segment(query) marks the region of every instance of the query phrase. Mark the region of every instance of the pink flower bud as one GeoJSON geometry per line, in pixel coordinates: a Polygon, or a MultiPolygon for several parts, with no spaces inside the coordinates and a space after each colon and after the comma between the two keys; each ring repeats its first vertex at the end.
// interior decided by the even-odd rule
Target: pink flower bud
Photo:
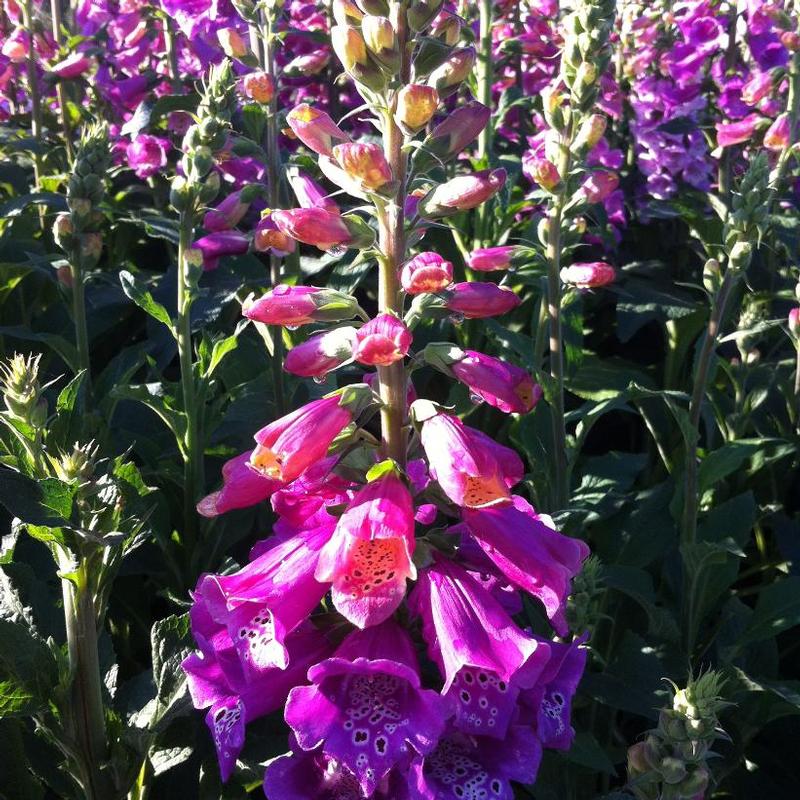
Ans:
{"type": "Polygon", "coordinates": [[[284,72],[291,76],[297,76],[299,75],[309,77],[318,74],[327,67],[330,61],[330,52],[326,49],[318,49],[306,54],[297,56],[290,61],[284,68],[284,72]]]}
{"type": "Polygon", "coordinates": [[[776,119],[765,133],[763,141],[764,147],[773,151],[781,151],[788,147],[790,143],[791,126],[790,115],[787,113],[781,113],[776,119]]]}
{"type": "Polygon", "coordinates": [[[292,348],[286,356],[284,362],[284,369],[288,372],[302,377],[323,378],[329,372],[352,358],[353,351],[357,345],[356,329],[352,327],[343,327],[312,336],[306,341],[292,348]]]}
{"type": "Polygon", "coordinates": [[[296,247],[295,240],[285,233],[278,229],[271,217],[270,213],[259,221],[254,232],[253,247],[258,252],[270,252],[275,255],[281,257],[295,251],[296,247]]]}
{"type": "Polygon", "coordinates": [[[472,70],[477,57],[475,48],[470,46],[454,50],[444,63],[435,69],[428,78],[428,83],[437,89],[441,97],[445,97],[457,90],[458,86],[465,80],[472,70]]]}
{"type": "Polygon", "coordinates": [[[309,177],[302,173],[297,173],[289,175],[289,182],[301,207],[304,208],[311,208],[320,207],[334,214],[340,214],[339,207],[320,184],[309,177]]]}
{"type": "Polygon", "coordinates": [[[249,99],[260,104],[269,104],[273,98],[275,93],[275,85],[272,76],[262,70],[247,74],[242,80],[242,86],[244,95],[249,99]]]}
{"type": "Polygon", "coordinates": [[[744,102],[750,106],[754,106],[768,95],[772,91],[773,75],[771,71],[757,73],[751,77],[743,87],[741,95],[744,102]]]}
{"type": "Polygon", "coordinates": [[[446,117],[446,119],[435,127],[431,135],[426,141],[426,149],[430,150],[440,158],[445,159],[460,153],[472,142],[476,139],[488,122],[491,114],[490,110],[480,103],[474,101],[456,109],[446,117]]]}
{"type": "Polygon", "coordinates": [[[206,212],[203,219],[203,227],[210,232],[217,232],[234,228],[243,219],[251,204],[242,200],[242,192],[240,190],[230,194],[215,207],[206,212]]]}
{"type": "Polygon", "coordinates": [[[475,282],[462,282],[454,285],[450,296],[447,301],[446,306],[449,310],[468,319],[477,319],[495,316],[506,313],[519,305],[521,300],[512,290],[500,287],[493,283],[475,282]]]}
{"type": "Polygon", "coordinates": [[[167,165],[167,153],[170,146],[169,141],[163,138],[146,134],[139,134],[126,148],[126,159],[128,164],[139,178],[145,179],[157,173],[167,165]]]}
{"type": "Polygon", "coordinates": [[[411,295],[426,293],[433,293],[443,290],[453,282],[453,265],[434,252],[422,252],[407,262],[401,270],[401,283],[404,290],[411,295]]]}
{"type": "Polygon", "coordinates": [[[788,314],[788,323],[789,331],[796,337],[800,337],[800,307],[793,307],[788,314]]]}
{"type": "Polygon", "coordinates": [[[387,366],[405,357],[412,342],[412,335],[403,322],[392,314],[382,313],[371,320],[357,331],[357,346],[353,356],[358,362],[368,365],[387,366]]]}
{"type": "Polygon", "coordinates": [[[499,246],[474,250],[469,256],[467,260],[467,264],[470,269],[480,272],[486,272],[509,269],[512,259],[517,249],[514,245],[508,246],[499,246]]]}
{"type": "Polygon", "coordinates": [[[599,203],[606,199],[619,185],[619,179],[616,173],[608,171],[595,171],[590,174],[581,186],[581,192],[589,203],[599,203]]]}
{"type": "Polygon", "coordinates": [[[785,31],[780,34],[780,40],[784,47],[792,53],[800,51],[800,34],[793,31],[785,31]]]}
{"type": "Polygon", "coordinates": [[[60,78],[65,79],[73,79],[78,77],[88,71],[93,63],[92,59],[79,52],[75,52],[51,67],[50,72],[60,78]]]}
{"type": "Polygon", "coordinates": [[[433,191],[421,204],[421,213],[425,216],[443,216],[475,208],[489,199],[502,189],[506,180],[506,172],[503,168],[494,170],[486,170],[469,175],[458,176],[436,187],[433,191]]]}
{"type": "Polygon", "coordinates": [[[761,125],[764,120],[760,115],[755,113],[749,115],[741,120],[734,122],[716,124],[717,140],[718,146],[722,148],[748,141],[752,136],[756,129],[761,125]]]}
{"type": "Polygon", "coordinates": [[[245,317],[265,324],[295,327],[313,322],[335,322],[352,318],[355,314],[358,307],[354,298],[334,290],[307,286],[292,286],[280,284],[258,299],[245,301],[242,312],[245,317]]]}
{"type": "Polygon", "coordinates": [[[607,127],[607,121],[606,117],[600,114],[592,114],[584,121],[579,130],[575,140],[574,146],[579,148],[583,147],[588,150],[596,146],[604,134],[607,127]]]}
{"type": "Polygon", "coordinates": [[[399,124],[412,132],[420,131],[431,119],[439,104],[439,96],[436,89],[422,84],[405,85],[398,93],[395,117],[399,124]]]}
{"type": "Polygon", "coordinates": [[[543,157],[535,157],[523,162],[523,172],[529,179],[547,191],[552,191],[560,185],[561,177],[555,164],[543,157]]]}
{"type": "Polygon", "coordinates": [[[218,231],[195,241],[191,247],[198,250],[202,253],[203,270],[210,271],[217,268],[221,257],[231,255],[240,255],[246,253],[249,248],[249,240],[246,235],[237,231],[218,231]]]}
{"type": "Polygon", "coordinates": [[[357,184],[365,191],[376,191],[392,180],[392,171],[385,157],[382,147],[373,143],[357,143],[347,142],[333,147],[332,154],[334,159],[350,180],[357,184]]]}
{"type": "Polygon", "coordinates": [[[247,43],[235,28],[222,28],[217,31],[217,39],[224,53],[230,58],[239,59],[249,54],[249,48],[247,43]]]}
{"type": "Polygon", "coordinates": [[[22,28],[16,28],[3,43],[1,51],[3,56],[7,57],[12,63],[23,63],[27,57],[30,46],[30,38],[27,32],[22,28]]]}
{"type": "Polygon", "coordinates": [[[287,116],[287,123],[298,138],[310,149],[320,155],[331,156],[334,144],[350,141],[350,137],[340,129],[327,113],[314,108],[306,104],[301,104],[292,109],[287,116]]]}
{"type": "Polygon", "coordinates": [[[616,271],[612,266],[604,262],[586,262],[584,263],[576,263],[561,270],[560,276],[563,283],[571,285],[581,289],[600,287],[612,283],[616,278],[616,271]]]}
{"type": "Polygon", "coordinates": [[[321,250],[328,250],[336,246],[349,243],[351,239],[350,231],[341,217],[322,208],[299,208],[301,209],[277,210],[272,212],[272,218],[275,224],[280,231],[303,243],[314,245],[321,250]]]}

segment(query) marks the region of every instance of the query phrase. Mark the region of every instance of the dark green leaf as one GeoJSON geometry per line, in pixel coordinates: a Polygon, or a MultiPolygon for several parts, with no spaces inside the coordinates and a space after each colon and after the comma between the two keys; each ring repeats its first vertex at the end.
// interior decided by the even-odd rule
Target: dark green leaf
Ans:
{"type": "Polygon", "coordinates": [[[174,329],[171,317],[165,307],[154,299],[150,291],[143,286],[129,271],[122,270],[119,275],[122,288],[126,295],[149,315],[166,326],[174,334],[174,329]]]}

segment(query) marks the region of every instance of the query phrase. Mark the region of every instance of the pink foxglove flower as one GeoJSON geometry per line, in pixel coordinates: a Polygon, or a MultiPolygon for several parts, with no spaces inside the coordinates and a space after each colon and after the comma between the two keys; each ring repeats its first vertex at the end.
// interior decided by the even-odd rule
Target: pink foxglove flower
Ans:
{"type": "Polygon", "coordinates": [[[405,357],[412,342],[412,335],[402,320],[391,314],[383,313],[378,315],[360,328],[357,332],[357,345],[353,357],[360,363],[368,365],[387,366],[405,357]]]}
{"type": "Polygon", "coordinates": [[[434,217],[446,216],[477,207],[489,199],[502,189],[505,184],[507,175],[503,168],[494,170],[486,170],[469,175],[460,175],[436,187],[420,204],[421,215],[434,217]]]}
{"type": "Polygon", "coordinates": [[[301,208],[286,210],[276,210],[272,212],[271,217],[278,229],[299,242],[316,246],[320,250],[329,250],[337,246],[349,244],[352,239],[350,231],[342,217],[321,207],[315,208],[301,208]]]}
{"type": "Polygon", "coordinates": [[[316,575],[318,580],[332,584],[332,599],[336,609],[355,625],[362,628],[382,622],[394,612],[405,596],[407,579],[416,579],[416,570],[412,558],[415,543],[413,502],[409,491],[393,470],[367,484],[357,493],[340,518],[333,536],[321,553],[316,575]]]}
{"type": "Polygon", "coordinates": [[[249,467],[249,461],[252,451],[248,451],[227,461],[222,467],[223,487],[202,499],[197,505],[197,512],[206,517],[214,517],[234,509],[250,507],[269,498],[282,483],[258,474],[249,467]]]}
{"type": "Polygon", "coordinates": [[[230,230],[222,230],[208,235],[197,240],[191,246],[200,251],[203,259],[203,270],[208,271],[216,269],[219,265],[220,259],[225,256],[246,254],[250,244],[249,239],[246,235],[238,231],[230,230]]]}
{"type": "Polygon", "coordinates": [[[513,291],[496,285],[492,283],[474,282],[462,282],[453,285],[449,296],[446,305],[449,310],[468,319],[475,319],[496,316],[506,313],[519,305],[521,301],[513,291]]]}
{"type": "Polygon", "coordinates": [[[791,124],[790,115],[786,112],[777,117],[765,133],[763,141],[764,147],[770,150],[780,152],[790,145],[791,124]]]}
{"type": "Polygon", "coordinates": [[[128,164],[139,178],[145,179],[157,173],[167,165],[167,152],[170,146],[169,141],[163,138],[146,134],[139,134],[126,148],[126,160],[128,164]]]}
{"type": "Polygon", "coordinates": [[[467,266],[474,271],[485,272],[508,269],[511,265],[513,257],[518,249],[514,245],[507,246],[498,246],[474,250],[467,260],[467,266]]]}
{"type": "Polygon", "coordinates": [[[348,142],[333,146],[332,157],[350,181],[357,185],[363,191],[376,191],[392,180],[392,173],[381,146],[373,143],[358,143],[348,142]]]}
{"type": "Polygon", "coordinates": [[[357,342],[355,327],[343,327],[315,335],[290,350],[284,360],[284,368],[287,372],[300,376],[321,379],[330,372],[351,359],[357,342]]]}
{"type": "Polygon", "coordinates": [[[561,177],[555,164],[543,157],[536,157],[524,161],[523,170],[526,176],[533,182],[537,184],[547,191],[553,191],[561,182],[561,177]]]}
{"type": "Polygon", "coordinates": [[[606,199],[612,192],[616,190],[619,184],[619,178],[616,173],[603,170],[591,172],[582,185],[580,191],[589,203],[599,203],[606,199]]]}
{"type": "Polygon", "coordinates": [[[722,148],[745,142],[747,142],[753,135],[756,129],[764,122],[764,118],[758,114],[753,113],[738,121],[727,123],[716,123],[717,141],[718,146],[722,148]]]}
{"type": "Polygon", "coordinates": [[[559,635],[564,635],[568,632],[565,613],[565,606],[572,579],[580,572],[583,561],[589,556],[589,548],[583,541],[562,535],[540,518],[528,503],[519,497],[513,497],[513,503],[498,507],[463,511],[463,517],[471,534],[493,562],[512,584],[538,598],[544,606],[548,617],[559,635]]]}
{"type": "Polygon", "coordinates": [[[203,227],[210,232],[219,232],[233,229],[240,223],[249,209],[252,201],[251,193],[243,189],[233,192],[225,198],[214,208],[208,210],[203,217],[203,227]]]}
{"type": "Polygon", "coordinates": [[[394,622],[389,622],[350,634],[332,656],[309,670],[310,686],[298,686],[290,692],[284,715],[302,749],[312,751],[318,749],[355,775],[365,796],[372,796],[391,769],[415,754],[422,756],[432,752],[444,730],[447,713],[446,703],[438,693],[422,688],[414,644],[406,631],[394,622]]]}
{"type": "Polygon", "coordinates": [[[255,229],[253,237],[253,247],[256,252],[268,252],[282,258],[296,250],[296,243],[294,239],[285,233],[279,230],[272,219],[272,211],[260,219],[255,229]]]}
{"type": "Polygon", "coordinates": [[[333,145],[343,142],[350,142],[350,137],[340,129],[327,113],[302,103],[291,110],[287,116],[286,120],[295,135],[310,149],[320,155],[332,156],[333,145]]]}
{"type": "Polygon", "coordinates": [[[302,173],[298,173],[289,176],[289,182],[301,207],[304,208],[311,208],[320,207],[331,213],[339,215],[340,211],[339,207],[333,199],[329,197],[327,192],[316,181],[302,173]]]}
{"type": "Polygon", "coordinates": [[[457,108],[435,127],[431,135],[426,141],[426,148],[440,158],[445,159],[459,153],[477,138],[488,122],[491,114],[490,110],[480,103],[473,101],[457,108]]]}
{"type": "Polygon", "coordinates": [[[307,669],[331,651],[323,636],[309,624],[288,637],[286,643],[290,666],[286,669],[268,668],[255,673],[246,672],[238,660],[232,641],[225,627],[215,622],[202,605],[195,605],[190,612],[192,631],[200,651],[192,653],[182,662],[194,708],[207,709],[206,723],[212,734],[223,782],[229,779],[245,741],[245,727],[247,723],[271,713],[282,706],[291,688],[305,682],[307,669]]]}
{"type": "Polygon", "coordinates": [[[795,336],[800,337],[800,307],[794,307],[789,311],[787,320],[789,331],[795,336]]]}
{"type": "Polygon", "coordinates": [[[507,413],[527,413],[532,410],[542,395],[542,389],[524,369],[479,352],[469,350],[464,352],[464,357],[452,364],[450,368],[457,379],[468,387],[471,393],[489,404],[507,413]]]}
{"type": "Polygon", "coordinates": [[[504,738],[513,719],[520,690],[534,687],[549,658],[549,646],[522,632],[496,600],[481,587],[463,568],[441,556],[436,556],[433,564],[422,571],[409,601],[413,613],[422,619],[422,629],[430,657],[438,666],[444,678],[443,693],[454,712],[454,725],[461,731],[468,734],[504,738]]]}
{"type": "Polygon", "coordinates": [[[469,508],[478,508],[500,502],[510,502],[511,488],[522,480],[524,469],[521,459],[514,451],[496,443],[489,437],[477,430],[464,425],[457,417],[444,413],[439,413],[423,421],[420,437],[430,465],[431,473],[447,496],[457,505],[469,508]]]}
{"type": "Polygon", "coordinates": [[[245,301],[242,312],[245,317],[264,324],[294,327],[315,322],[335,322],[351,318],[356,314],[357,304],[354,298],[333,290],[307,286],[292,286],[281,284],[258,299],[245,301]]]}
{"type": "Polygon", "coordinates": [[[92,66],[93,62],[92,58],[79,52],[75,52],[50,67],[50,72],[57,77],[64,79],[74,79],[86,73],[92,66]]]}
{"type": "Polygon", "coordinates": [[[434,252],[423,252],[414,257],[404,264],[401,271],[401,283],[403,288],[408,294],[415,295],[423,293],[433,293],[443,290],[453,282],[453,264],[434,252]]]}
{"type": "MultiPolygon", "coordinates": [[[[353,412],[348,405],[342,405],[341,393],[336,393],[310,403],[269,424],[255,434],[257,445],[251,456],[250,465],[262,475],[286,482],[292,481],[314,463],[324,458],[333,441],[353,420],[353,412]]],[[[363,390],[370,391],[364,385],[363,390]]]]}
{"type": "Polygon", "coordinates": [[[616,273],[615,268],[604,262],[588,262],[584,263],[576,263],[562,269],[560,274],[561,282],[583,289],[594,288],[607,285],[615,281],[616,273]]]}
{"type": "Polygon", "coordinates": [[[243,92],[247,98],[261,104],[269,104],[274,96],[275,92],[274,80],[270,74],[262,71],[255,71],[244,76],[242,80],[242,86],[243,92]]]}

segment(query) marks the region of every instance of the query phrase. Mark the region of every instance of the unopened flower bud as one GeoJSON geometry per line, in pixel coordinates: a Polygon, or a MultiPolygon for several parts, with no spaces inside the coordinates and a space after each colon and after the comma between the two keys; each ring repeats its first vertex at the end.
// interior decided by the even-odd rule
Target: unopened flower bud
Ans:
{"type": "Polygon", "coordinates": [[[357,26],[365,16],[354,0],[335,0],[332,4],[332,11],[333,17],[337,25],[342,26],[357,26]]]}
{"type": "Polygon", "coordinates": [[[511,266],[513,257],[516,253],[518,248],[512,245],[507,245],[473,250],[467,259],[467,266],[474,271],[487,272],[507,269],[511,266]]]}
{"type": "Polygon", "coordinates": [[[404,358],[408,351],[412,342],[412,335],[402,320],[389,313],[381,313],[359,329],[356,334],[357,344],[353,355],[358,362],[366,365],[387,366],[404,358]]]}
{"type": "Polygon", "coordinates": [[[729,254],[728,265],[730,269],[739,270],[744,270],[749,266],[752,255],[753,246],[751,242],[741,241],[737,241],[733,246],[729,254]]]}
{"type": "Polygon", "coordinates": [[[619,184],[619,178],[615,172],[601,170],[592,172],[583,183],[580,189],[581,193],[589,204],[599,203],[606,199],[610,194],[616,190],[619,184]]]}
{"type": "Polygon", "coordinates": [[[284,369],[291,374],[318,379],[324,378],[326,374],[351,359],[357,344],[356,329],[348,326],[317,334],[291,349],[284,359],[284,369]]]}
{"type": "Polygon", "coordinates": [[[440,11],[444,0],[412,0],[408,9],[407,16],[409,25],[412,30],[416,32],[424,30],[440,11]]]}
{"type": "Polygon", "coordinates": [[[243,303],[242,314],[249,319],[271,325],[279,325],[293,328],[314,322],[336,322],[352,319],[359,308],[356,299],[349,295],[333,290],[307,286],[297,286],[279,285],[257,300],[249,298],[243,303]]]}
{"type": "Polygon", "coordinates": [[[486,170],[469,175],[458,176],[436,187],[420,204],[420,212],[423,216],[432,217],[446,216],[474,208],[488,200],[504,187],[506,179],[506,170],[502,169],[486,170]]]}
{"type": "Polygon", "coordinates": [[[250,52],[248,44],[235,28],[222,28],[217,31],[217,38],[220,46],[223,51],[228,57],[239,60],[247,56],[250,52]]]}
{"type": "Polygon", "coordinates": [[[360,31],[353,27],[338,25],[332,27],[330,34],[332,47],[347,73],[357,81],[374,90],[380,90],[385,83],[385,78],[376,64],[370,59],[365,41],[360,31]]]}
{"type": "Polygon", "coordinates": [[[350,244],[351,236],[347,226],[340,215],[332,213],[322,208],[278,210],[272,212],[272,219],[279,230],[289,236],[298,241],[316,246],[321,250],[329,250],[337,246],[350,244]]]}
{"type": "Polygon", "coordinates": [[[331,118],[327,113],[305,104],[301,104],[292,109],[287,116],[287,122],[297,137],[308,147],[317,154],[330,156],[334,145],[343,142],[349,142],[350,138],[331,118]]]}
{"type": "Polygon", "coordinates": [[[273,77],[264,71],[257,71],[248,74],[242,79],[242,84],[244,95],[249,99],[261,104],[269,104],[273,99],[275,92],[275,87],[273,77]]]}
{"type": "Polygon", "coordinates": [[[465,80],[472,70],[476,60],[476,52],[474,47],[465,47],[453,51],[446,61],[434,70],[428,78],[428,84],[436,88],[442,98],[446,97],[455,92],[460,84],[465,80]]]}
{"type": "Polygon", "coordinates": [[[546,158],[540,157],[536,157],[525,161],[523,165],[523,171],[528,178],[547,191],[552,192],[560,186],[561,182],[561,177],[555,164],[546,158]]]}
{"type": "Polygon", "coordinates": [[[408,294],[415,295],[441,291],[451,284],[453,279],[453,264],[434,252],[423,252],[406,262],[401,271],[401,285],[408,294]]]}
{"type": "Polygon", "coordinates": [[[53,236],[56,243],[62,250],[67,250],[73,245],[71,241],[74,231],[71,214],[65,212],[57,214],[53,227],[53,236]]]}
{"type": "Polygon", "coordinates": [[[789,330],[792,335],[799,339],[800,339],[800,307],[794,307],[789,312],[787,320],[789,330]]]}
{"type": "Polygon", "coordinates": [[[89,57],[80,52],[76,52],[50,67],[50,73],[61,79],[74,79],[86,73],[93,66],[93,60],[89,57]]]}
{"type": "Polygon", "coordinates": [[[660,773],[665,783],[670,784],[674,784],[678,783],[686,777],[687,772],[685,764],[677,758],[667,757],[662,759],[658,767],[660,773]]]}
{"type": "Polygon", "coordinates": [[[362,21],[361,28],[364,40],[369,50],[381,63],[390,68],[396,68],[399,63],[400,53],[399,53],[396,33],[390,20],[383,16],[365,16],[362,21]]]}
{"type": "Polygon", "coordinates": [[[403,87],[398,93],[395,118],[398,123],[407,133],[412,134],[424,128],[433,116],[439,104],[439,94],[435,88],[424,84],[411,84],[403,87]]]}
{"type": "Polygon", "coordinates": [[[20,354],[16,354],[6,362],[0,364],[0,382],[5,404],[9,414],[14,418],[32,424],[36,421],[43,424],[46,413],[46,401],[41,396],[42,387],[38,379],[40,355],[24,357],[20,354]],[[39,410],[40,400],[44,405],[44,414],[39,410]]]}
{"type": "Polygon", "coordinates": [[[616,271],[612,266],[604,262],[588,262],[584,263],[576,263],[561,270],[560,277],[562,282],[580,289],[595,288],[612,283],[616,278],[616,271]]]}
{"type": "Polygon", "coordinates": [[[781,44],[792,53],[800,51],[800,33],[793,31],[785,31],[781,33],[780,38],[781,44]]]}
{"type": "Polygon", "coordinates": [[[80,247],[78,255],[84,268],[90,268],[96,265],[102,252],[103,240],[100,233],[92,232],[82,234],[80,238],[80,247]]]}
{"type": "Polygon", "coordinates": [[[355,143],[349,142],[334,146],[332,153],[334,159],[350,179],[357,183],[366,191],[376,191],[392,180],[392,172],[381,146],[373,143],[355,143]]]}
{"type": "Polygon", "coordinates": [[[495,316],[506,313],[519,305],[521,300],[512,290],[501,287],[493,283],[473,282],[462,282],[452,286],[445,306],[452,312],[468,319],[477,319],[495,316]]]}
{"type": "Polygon", "coordinates": [[[592,114],[583,122],[573,143],[573,149],[580,151],[587,151],[593,149],[604,135],[607,125],[606,117],[600,114],[592,114]]]}
{"type": "Polygon", "coordinates": [[[703,284],[706,290],[712,294],[718,290],[721,279],[721,268],[719,262],[715,259],[710,259],[705,262],[703,270],[703,284]]]}
{"type": "Polygon", "coordinates": [[[438,39],[448,46],[453,47],[458,44],[461,38],[462,21],[457,15],[447,12],[442,12],[435,20],[429,33],[438,39]]]}
{"type": "Polygon", "coordinates": [[[170,204],[179,212],[188,210],[192,202],[194,195],[193,187],[189,183],[184,176],[179,175],[173,178],[170,189],[170,204]]]}

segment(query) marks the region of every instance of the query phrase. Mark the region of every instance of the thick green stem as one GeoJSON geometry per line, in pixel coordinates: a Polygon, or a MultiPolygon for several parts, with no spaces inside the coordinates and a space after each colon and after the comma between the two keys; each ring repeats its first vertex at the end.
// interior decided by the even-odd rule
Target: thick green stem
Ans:
{"type": "MultiPolygon", "coordinates": [[[[42,156],[43,138],[43,130],[41,104],[36,64],[36,56],[33,25],[33,5],[32,0],[26,0],[22,8],[24,25],[29,37],[28,57],[26,62],[29,94],[31,103],[31,133],[35,143],[35,148],[33,152],[35,188],[38,192],[41,186],[41,178],[43,170],[42,156]]],[[[43,222],[43,211],[39,216],[43,222]]]]}
{"type": "MultiPolygon", "coordinates": [[[[70,669],[72,677],[71,702],[69,709],[69,721],[81,761],[80,768],[83,787],[87,800],[103,800],[111,797],[107,780],[101,773],[101,767],[108,757],[108,748],[102,694],[102,678],[99,664],[97,626],[97,618],[85,561],[79,564],[74,581],[62,579],[62,590],[70,669]]],[[[59,553],[61,572],[70,572],[74,569],[71,557],[66,553],[59,553]]]]}
{"type": "MultiPolygon", "coordinates": [[[[397,195],[380,209],[378,217],[380,257],[379,262],[379,311],[393,313],[402,317],[402,299],[399,280],[399,271],[406,255],[404,208],[406,197],[407,157],[403,150],[404,136],[394,119],[390,109],[383,116],[383,150],[398,186],[397,195]]],[[[379,393],[382,401],[381,416],[384,456],[392,458],[401,466],[405,465],[407,447],[406,434],[403,426],[406,404],[407,379],[403,362],[399,361],[389,366],[378,368],[379,393]]],[[[409,61],[407,49],[406,3],[396,2],[391,5],[391,18],[397,35],[402,58],[400,77],[402,83],[409,82],[409,61]]]]}
{"type": "Polygon", "coordinates": [[[196,540],[197,530],[195,505],[202,490],[203,480],[203,453],[201,444],[195,386],[191,330],[191,308],[194,297],[192,277],[193,268],[188,257],[194,229],[194,207],[180,213],[180,228],[178,256],[177,321],[177,343],[186,429],[183,444],[184,470],[184,512],[185,542],[188,550],[192,548],[196,540]]]}
{"type": "MultiPolygon", "coordinates": [[[[735,67],[737,53],[736,46],[736,30],[738,18],[737,5],[734,1],[731,5],[728,22],[728,40],[725,57],[726,74],[735,67]]],[[[727,204],[731,188],[731,153],[730,148],[726,148],[723,153],[718,168],[718,196],[727,204]]]]}
{"type": "Polygon", "coordinates": [[[78,365],[78,370],[86,371],[86,380],[89,387],[91,379],[91,370],[85,298],[85,276],[81,264],[81,258],[79,253],[74,250],[70,253],[70,274],[72,282],[72,310],[75,333],[78,365]]]}
{"type": "Polygon", "coordinates": [[[182,88],[182,83],[180,73],[176,43],[174,25],[172,19],[165,15],[163,21],[163,31],[169,67],[170,81],[173,93],[180,93],[182,88]]]}
{"type": "MultiPolygon", "coordinates": [[[[66,105],[66,92],[63,84],[60,80],[56,86],[57,97],[59,108],[59,112],[68,160],[72,162],[74,156],[72,138],[72,134],[68,111],[66,105]]],[[[63,17],[62,12],[62,0],[51,0],[50,7],[51,5],[52,28],[54,38],[57,44],[61,46],[62,38],[63,17]]]]}
{"type": "MultiPolygon", "coordinates": [[[[478,6],[479,20],[479,50],[477,65],[478,100],[488,108],[492,108],[492,88],[494,75],[493,66],[492,38],[493,0],[479,0],[478,6]]],[[[477,156],[480,162],[488,166],[490,162],[494,121],[490,120],[479,135],[477,156]]],[[[483,203],[476,211],[476,227],[473,247],[478,248],[487,245],[488,203],[483,203]]]]}

